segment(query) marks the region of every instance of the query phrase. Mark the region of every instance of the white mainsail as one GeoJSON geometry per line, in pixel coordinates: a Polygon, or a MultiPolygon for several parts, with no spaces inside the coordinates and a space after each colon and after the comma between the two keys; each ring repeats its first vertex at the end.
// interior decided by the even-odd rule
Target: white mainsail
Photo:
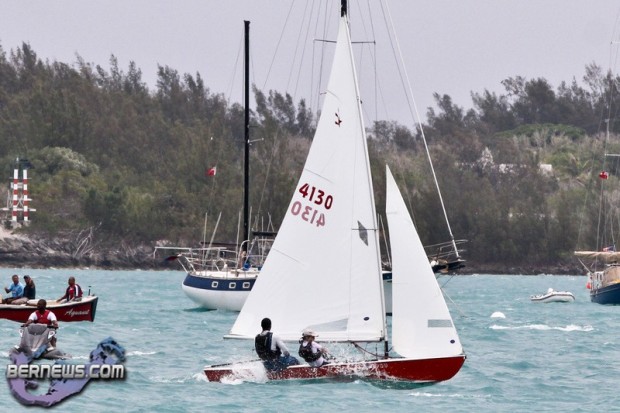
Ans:
{"type": "Polygon", "coordinates": [[[394,351],[406,358],[429,358],[455,356],[463,354],[463,350],[443,295],[431,267],[418,234],[399,190],[389,168],[386,165],[386,208],[392,257],[392,303],[393,307],[392,324],[392,344],[394,351]]]}
{"type": "Polygon", "coordinates": [[[313,328],[323,341],[378,341],[385,337],[385,315],[375,208],[365,132],[361,109],[357,77],[353,60],[347,16],[341,17],[333,64],[315,136],[302,173],[282,224],[265,264],[228,337],[233,338],[253,338],[260,330],[260,320],[265,317],[271,318],[274,332],[286,340],[298,339],[304,328],[313,328]]]}

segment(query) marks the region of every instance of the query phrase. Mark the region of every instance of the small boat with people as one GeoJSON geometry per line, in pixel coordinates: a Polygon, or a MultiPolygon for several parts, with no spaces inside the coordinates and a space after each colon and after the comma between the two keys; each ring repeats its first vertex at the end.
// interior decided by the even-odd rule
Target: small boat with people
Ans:
{"type": "MultiPolygon", "coordinates": [[[[98,299],[96,295],[88,295],[68,301],[62,300],[46,300],[48,309],[53,311],[59,321],[64,322],[68,322],[87,321],[94,322],[98,299]]],[[[23,304],[0,304],[0,319],[7,319],[12,321],[24,323],[33,311],[36,311],[39,299],[32,299],[23,304]]]]}
{"type": "Polygon", "coordinates": [[[565,291],[556,291],[552,288],[549,288],[545,294],[532,295],[530,298],[532,302],[548,303],[553,302],[572,302],[576,300],[574,296],[571,292],[565,291]]]}

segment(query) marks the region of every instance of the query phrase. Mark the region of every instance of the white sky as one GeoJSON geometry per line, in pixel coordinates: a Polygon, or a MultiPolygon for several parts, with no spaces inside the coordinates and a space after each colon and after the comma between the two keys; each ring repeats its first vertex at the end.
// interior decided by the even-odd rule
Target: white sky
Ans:
{"type": "MultiPolygon", "coordinates": [[[[298,79],[294,46],[301,43],[305,49],[303,67],[312,67],[312,55],[317,62],[319,46],[312,46],[314,25],[306,42],[302,15],[311,9],[330,19],[327,38],[334,40],[338,17],[339,1],[301,0],[175,0],[100,0],[96,2],[81,0],[0,0],[0,43],[6,53],[27,41],[40,58],[74,64],[78,53],[86,62],[98,64],[109,72],[109,57],[114,54],[124,72],[132,60],[143,71],[143,79],[153,90],[156,80],[157,64],[169,66],[182,74],[199,72],[212,92],[223,93],[235,101],[241,101],[241,58],[236,62],[242,46],[243,20],[251,20],[252,82],[264,90],[290,91],[297,102],[302,96],[311,99],[309,75],[298,79]],[[276,55],[276,45],[283,32],[285,37],[276,55]],[[290,9],[289,22],[283,30],[290,9]],[[273,59],[274,68],[268,72],[273,59]]],[[[503,94],[502,80],[519,75],[529,78],[544,77],[556,88],[561,81],[582,80],[586,64],[595,62],[605,69],[616,66],[610,60],[613,39],[618,40],[620,3],[613,0],[389,0],[389,6],[417,106],[424,120],[427,106],[434,106],[433,92],[450,95],[455,103],[468,109],[472,107],[470,91],[481,93],[486,89],[503,94]]],[[[384,23],[379,0],[349,0],[353,41],[375,39],[379,50],[391,53],[391,47],[385,36],[384,23]],[[371,35],[369,20],[358,13],[360,9],[371,10],[375,35],[371,35]]],[[[379,119],[390,118],[410,126],[412,122],[404,103],[395,103],[402,86],[396,73],[379,79],[381,92],[388,108],[379,110],[379,119]]],[[[393,64],[393,57],[379,57],[378,72],[393,64]]],[[[359,69],[361,82],[373,68],[367,64],[359,69]]],[[[364,110],[372,112],[374,104],[367,104],[364,110]]]]}

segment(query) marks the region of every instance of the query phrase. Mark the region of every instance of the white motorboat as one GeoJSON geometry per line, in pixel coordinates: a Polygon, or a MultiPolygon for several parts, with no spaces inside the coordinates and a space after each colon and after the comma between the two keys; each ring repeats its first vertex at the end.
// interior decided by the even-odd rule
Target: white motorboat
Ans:
{"type": "Polygon", "coordinates": [[[575,297],[571,292],[565,291],[556,291],[552,289],[554,288],[549,288],[545,294],[534,295],[530,297],[532,302],[540,302],[544,303],[555,302],[571,302],[575,301],[575,297]]]}

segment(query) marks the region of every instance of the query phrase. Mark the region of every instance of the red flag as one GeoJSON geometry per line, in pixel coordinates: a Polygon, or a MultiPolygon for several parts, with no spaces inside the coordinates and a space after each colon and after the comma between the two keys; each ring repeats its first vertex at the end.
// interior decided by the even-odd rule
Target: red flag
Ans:
{"type": "Polygon", "coordinates": [[[608,175],[609,176],[607,172],[606,171],[602,171],[601,173],[600,171],[599,178],[604,179],[608,179],[608,175]]]}
{"type": "Polygon", "coordinates": [[[215,166],[211,168],[210,168],[206,171],[205,176],[215,176],[216,174],[216,166],[215,166]]]}

